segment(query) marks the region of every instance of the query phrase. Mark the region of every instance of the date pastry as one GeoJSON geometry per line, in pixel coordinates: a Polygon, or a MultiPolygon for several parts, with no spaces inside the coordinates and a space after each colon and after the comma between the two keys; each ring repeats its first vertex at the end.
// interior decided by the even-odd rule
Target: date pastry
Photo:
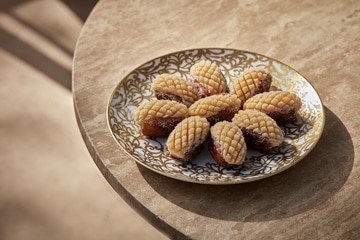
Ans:
{"type": "Polygon", "coordinates": [[[154,92],[157,99],[162,100],[173,100],[184,104],[188,107],[197,100],[198,100],[199,96],[197,90],[192,83],[176,75],[172,74],[161,74],[156,77],[153,81],[151,86],[154,92]]]}
{"type": "Polygon", "coordinates": [[[264,113],[257,110],[240,110],[234,117],[231,121],[235,124],[240,128],[243,133],[244,138],[247,145],[256,149],[260,149],[269,150],[274,147],[278,146],[282,143],[284,139],[284,135],[282,131],[275,121],[270,117],[264,113]]]}
{"type": "Polygon", "coordinates": [[[230,93],[237,95],[243,103],[248,99],[257,94],[260,93],[269,91],[272,82],[272,78],[271,74],[264,69],[258,68],[251,68],[240,74],[240,76],[235,80],[234,80],[231,88],[230,93]]]}
{"type": "Polygon", "coordinates": [[[193,104],[189,108],[189,114],[192,116],[199,116],[207,118],[207,119],[211,125],[215,124],[217,122],[225,120],[230,121],[233,117],[239,110],[241,106],[241,102],[239,98],[235,95],[227,93],[222,93],[224,94],[219,94],[200,99],[193,104]]]}
{"type": "Polygon", "coordinates": [[[135,114],[135,122],[139,125],[143,135],[150,137],[161,137],[168,136],[177,124],[189,116],[187,107],[183,104],[179,103],[175,101],[167,100],[152,100],[154,101],[147,102],[141,105],[136,109],[135,114]]]}
{"type": "Polygon", "coordinates": [[[166,148],[168,152],[171,157],[186,162],[192,159],[201,152],[208,138],[210,127],[210,125],[206,119],[198,116],[193,116],[185,119],[176,126],[169,136],[166,143],[166,148]]]}
{"type": "Polygon", "coordinates": [[[275,120],[279,125],[289,123],[295,120],[296,116],[296,112],[301,108],[302,103],[300,98],[296,94],[284,91],[271,91],[269,92],[265,92],[254,96],[246,101],[243,106],[243,109],[255,109],[265,113],[275,120]]]}
{"type": "Polygon", "coordinates": [[[246,152],[247,148],[245,142],[242,132],[238,126],[231,122],[223,121],[217,123],[210,128],[211,137],[209,143],[209,150],[211,154],[218,164],[225,168],[229,168],[235,165],[241,165],[245,160],[246,152]]]}
{"type": "Polygon", "coordinates": [[[229,92],[229,89],[226,80],[224,76],[217,65],[211,61],[205,60],[195,63],[190,69],[190,75],[191,75],[190,79],[194,85],[197,89],[200,97],[202,98],[216,94],[221,93],[229,92]]]}

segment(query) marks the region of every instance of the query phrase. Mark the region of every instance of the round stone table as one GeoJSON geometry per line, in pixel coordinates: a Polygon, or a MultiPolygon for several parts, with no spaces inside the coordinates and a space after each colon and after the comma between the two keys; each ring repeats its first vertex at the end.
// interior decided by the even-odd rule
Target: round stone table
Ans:
{"type": "Polygon", "coordinates": [[[267,1],[253,0],[193,1],[189,0],[169,1],[155,0],[151,1],[101,0],[92,11],[82,30],[75,52],[73,70],[73,86],[74,106],[80,131],[93,159],[108,182],[123,199],[151,224],[172,239],[360,239],[360,131],[358,125],[360,121],[360,1],[321,0],[317,1],[267,1]],[[304,75],[317,91],[323,103],[326,122],[322,136],[314,149],[301,161],[287,170],[268,178],[247,183],[227,185],[211,185],[191,183],[177,180],[161,175],[142,166],[120,148],[109,130],[106,114],[108,102],[115,87],[131,71],[147,61],[166,54],[182,50],[207,47],[241,49],[266,55],[289,65],[304,75]]]}

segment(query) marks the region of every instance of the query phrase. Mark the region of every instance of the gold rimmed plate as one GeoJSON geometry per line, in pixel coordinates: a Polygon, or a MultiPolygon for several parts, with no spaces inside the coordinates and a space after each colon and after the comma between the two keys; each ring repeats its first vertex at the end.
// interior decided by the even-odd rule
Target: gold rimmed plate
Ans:
{"type": "Polygon", "coordinates": [[[193,49],[176,52],[155,58],[136,68],[123,78],[115,88],[110,98],[107,111],[108,124],[113,137],[122,149],[140,164],[160,174],[176,179],[195,183],[212,184],[233,184],[259,180],[273,175],[283,171],[294,165],[302,159],[314,148],[322,133],[325,123],[323,106],[317,92],[307,80],[295,70],[289,66],[272,58],[259,54],[242,50],[215,48],[204,48],[202,49],[193,49]],[[281,126],[285,134],[285,139],[282,145],[270,151],[257,151],[248,148],[245,162],[241,165],[228,170],[218,165],[205,147],[199,156],[187,163],[172,159],[165,153],[165,146],[166,138],[148,138],[142,135],[134,120],[134,112],[140,104],[156,99],[151,88],[152,80],[158,75],[164,73],[176,74],[188,80],[190,67],[195,63],[203,59],[207,59],[217,64],[231,86],[233,80],[243,71],[251,67],[259,67],[267,69],[273,76],[272,89],[287,91],[297,94],[302,99],[302,107],[293,123],[281,126]]]}

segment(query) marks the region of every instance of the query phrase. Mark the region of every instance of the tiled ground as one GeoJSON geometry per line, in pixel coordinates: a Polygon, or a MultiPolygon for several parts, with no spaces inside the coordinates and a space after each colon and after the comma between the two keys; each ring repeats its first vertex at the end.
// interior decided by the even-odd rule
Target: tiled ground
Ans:
{"type": "Polygon", "coordinates": [[[10,0],[0,0],[0,157],[0,239],[5,240],[25,239],[30,240],[57,239],[165,239],[165,237],[146,222],[130,208],[108,184],[96,167],[88,153],[77,127],[74,114],[71,89],[71,74],[72,54],[83,22],[96,1],[78,0],[59,1],[53,0],[32,1],[10,0]]]}

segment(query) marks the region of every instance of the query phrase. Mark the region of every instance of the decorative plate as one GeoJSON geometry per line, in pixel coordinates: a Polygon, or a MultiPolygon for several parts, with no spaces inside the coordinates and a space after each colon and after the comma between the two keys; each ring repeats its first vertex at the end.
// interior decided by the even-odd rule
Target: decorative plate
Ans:
{"type": "Polygon", "coordinates": [[[160,174],[176,179],[195,183],[212,184],[233,184],[259,180],[274,175],[287,169],[300,161],[314,148],[322,133],[324,125],[324,110],[320,99],[315,90],[307,80],[294,69],[281,62],[266,56],[256,53],[231,49],[208,48],[204,49],[194,49],[176,52],[155,58],[138,67],[125,76],[115,88],[109,102],[107,114],[109,128],[114,138],[124,151],[142,165],[160,174]],[[207,59],[217,64],[226,78],[230,86],[233,79],[251,66],[265,68],[273,75],[272,88],[296,93],[302,100],[302,106],[294,123],[281,126],[285,134],[285,139],[283,144],[269,152],[248,149],[245,162],[240,166],[227,170],[219,166],[211,156],[206,147],[198,157],[187,163],[172,159],[165,152],[165,146],[166,138],[148,138],[142,135],[140,130],[134,121],[134,112],[139,105],[155,98],[151,88],[151,82],[159,74],[166,73],[175,74],[187,79],[189,75],[190,66],[202,59],[207,59]]]}

